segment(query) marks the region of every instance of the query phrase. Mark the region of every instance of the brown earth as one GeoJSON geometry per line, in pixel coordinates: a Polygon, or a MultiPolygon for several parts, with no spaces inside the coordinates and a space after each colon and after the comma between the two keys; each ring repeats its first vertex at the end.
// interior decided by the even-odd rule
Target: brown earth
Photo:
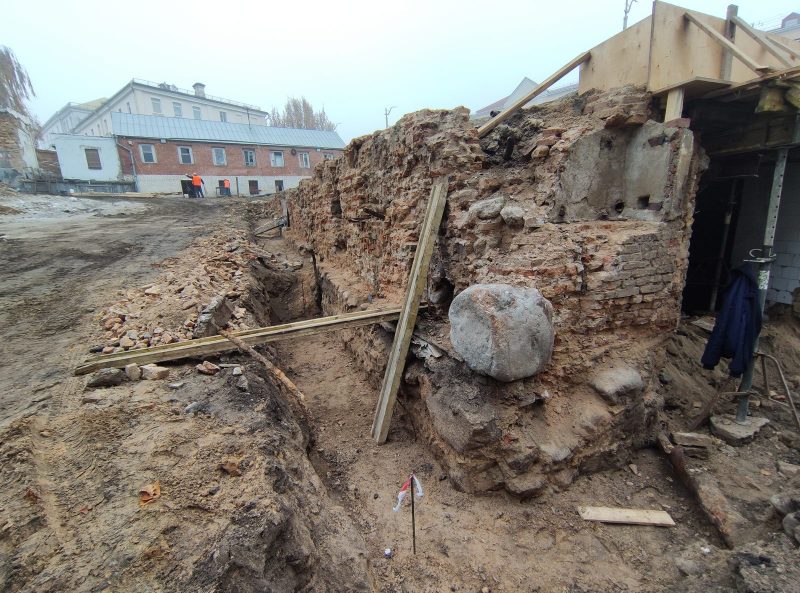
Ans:
{"type": "MultiPolygon", "coordinates": [[[[85,390],[86,378],[72,376],[71,369],[95,346],[111,343],[129,330],[150,334],[157,324],[177,334],[191,329],[193,315],[213,294],[224,293],[247,312],[238,327],[316,315],[313,262],[289,250],[280,238],[255,240],[248,236],[242,202],[171,199],[141,202],[97,200],[88,211],[45,217],[5,216],[0,227],[0,317],[3,369],[0,375],[0,591],[559,591],[574,592],[743,590],[743,570],[755,571],[776,589],[799,566],[797,553],[769,513],[769,495],[798,485],[774,470],[776,461],[800,462],[785,433],[792,430],[784,407],[761,398],[757,410],[773,422],[753,444],[737,449],[720,446],[699,468],[712,473],[748,522],[753,547],[729,551],[659,452],[647,449],[636,452],[633,467],[579,476],[568,489],[523,502],[502,492],[476,496],[456,491],[413,424],[395,422],[388,445],[378,446],[368,437],[377,391],[333,334],[284,342],[266,351],[306,395],[308,419],[258,364],[235,352],[212,360],[243,367],[246,390],[230,366],[210,377],[196,373],[193,360],[169,364],[170,379],[85,390]],[[579,504],[667,509],[678,524],[672,528],[608,525],[582,521],[575,510],[579,504]],[[420,477],[426,493],[417,506],[417,555],[411,553],[409,508],[392,513],[398,487],[411,470],[420,477]],[[138,491],[158,481],[160,498],[143,506],[138,491]],[[126,307],[118,330],[104,328],[110,310],[126,307]],[[684,578],[676,563],[698,565],[700,574],[684,578]],[[220,261],[211,262],[233,240],[239,245],[220,261]]],[[[670,423],[680,428],[723,380],[723,372],[700,374],[696,363],[704,338],[692,325],[675,334],[659,390],[667,402],[670,423]]],[[[797,322],[789,319],[768,329],[765,343],[785,361],[792,377],[798,375],[797,322]]],[[[722,400],[717,409],[728,411],[733,404],[722,400]]]]}

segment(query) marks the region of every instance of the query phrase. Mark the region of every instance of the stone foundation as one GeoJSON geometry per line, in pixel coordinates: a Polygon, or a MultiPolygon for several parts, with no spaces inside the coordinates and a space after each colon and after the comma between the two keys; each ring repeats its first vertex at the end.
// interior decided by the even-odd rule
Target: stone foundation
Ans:
{"type": "MultiPolygon", "coordinates": [[[[648,442],[660,400],[648,387],[662,353],[661,342],[678,323],[697,179],[705,163],[689,129],[648,121],[650,96],[637,88],[574,97],[519,113],[480,141],[465,109],[417,112],[403,117],[394,127],[352,141],[341,158],[317,165],[314,176],[286,194],[292,226],[286,237],[315,255],[324,313],[401,303],[432,182],[443,175],[449,178],[448,204],[432,262],[426,297],[431,305],[418,324],[412,360],[407,366],[394,425],[407,421],[440,453],[454,485],[470,492],[503,488],[524,497],[568,485],[578,472],[623,462],[630,448],[648,442]],[[536,287],[553,305],[556,337],[552,362],[536,377],[505,383],[475,374],[458,358],[449,343],[447,307],[454,294],[477,282],[536,287]],[[609,400],[592,385],[592,377],[607,369],[612,383],[616,368],[623,379],[635,373],[642,381],[609,400]]],[[[340,332],[376,386],[381,382],[392,330],[378,326],[340,332]]]]}

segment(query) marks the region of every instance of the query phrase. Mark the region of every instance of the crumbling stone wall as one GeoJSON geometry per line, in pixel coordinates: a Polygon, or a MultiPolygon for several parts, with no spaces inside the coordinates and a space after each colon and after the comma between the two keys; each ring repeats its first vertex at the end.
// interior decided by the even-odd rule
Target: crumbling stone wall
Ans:
{"type": "Polygon", "coordinates": [[[24,160],[19,136],[20,121],[12,114],[4,111],[0,111],[0,169],[4,169],[22,171],[26,168],[26,164],[24,160]]]}
{"type": "MultiPolygon", "coordinates": [[[[678,322],[697,176],[703,166],[690,130],[649,121],[650,95],[631,87],[600,94],[592,93],[523,111],[480,141],[464,110],[418,112],[404,117],[392,128],[352,141],[342,158],[318,165],[314,177],[287,194],[291,222],[290,239],[315,254],[322,285],[322,305],[328,312],[401,302],[431,185],[438,176],[449,177],[448,205],[432,263],[427,298],[434,307],[417,326],[416,360],[408,365],[403,390],[404,412],[445,461],[454,484],[472,492],[503,487],[524,497],[569,484],[579,470],[622,459],[631,445],[646,442],[660,401],[647,387],[654,375],[661,340],[678,322]],[[450,347],[446,308],[454,294],[475,283],[504,283],[538,288],[553,304],[556,339],[552,362],[540,375],[507,384],[471,372],[450,347]],[[594,376],[611,367],[622,377],[639,376],[641,380],[602,388],[594,376]]],[[[378,385],[391,335],[378,327],[341,333],[378,385]]]]}

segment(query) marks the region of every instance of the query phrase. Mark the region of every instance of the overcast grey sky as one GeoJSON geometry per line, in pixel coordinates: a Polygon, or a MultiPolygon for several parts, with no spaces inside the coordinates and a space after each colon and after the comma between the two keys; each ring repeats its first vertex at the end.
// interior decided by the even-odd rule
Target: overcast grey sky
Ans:
{"type": "MultiPolygon", "coordinates": [[[[29,73],[37,94],[30,107],[43,122],[68,101],[81,102],[112,95],[133,77],[190,88],[194,82],[205,82],[207,93],[253,104],[265,109],[283,105],[287,96],[305,95],[315,107],[324,107],[345,141],[384,126],[384,108],[394,106],[389,123],[406,113],[423,108],[451,108],[462,104],[474,110],[509,94],[524,76],[541,81],[572,58],[621,30],[624,0],[559,0],[550,2],[503,0],[406,0],[402,2],[307,0],[290,2],[196,1],[32,0],[5,0],[1,43],[10,46],[29,73]]],[[[787,0],[741,0],[738,14],[749,22],[773,28],[792,10],[800,11],[800,3],[787,0]]],[[[685,0],[681,6],[723,17],[729,0],[685,0]]],[[[645,18],[651,12],[651,1],[638,0],[632,7],[629,24],[645,18]]]]}

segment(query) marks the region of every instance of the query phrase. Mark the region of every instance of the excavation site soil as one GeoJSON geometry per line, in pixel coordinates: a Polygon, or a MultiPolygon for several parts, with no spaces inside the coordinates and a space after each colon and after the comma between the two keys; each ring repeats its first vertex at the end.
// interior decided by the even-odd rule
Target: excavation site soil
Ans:
{"type": "MultiPolygon", "coordinates": [[[[629,458],[528,499],[501,490],[472,495],[456,487],[441,460],[404,412],[411,403],[400,398],[387,443],[378,446],[369,434],[379,390],[348,346],[347,332],[318,334],[257,346],[258,351],[287,375],[300,397],[254,356],[237,351],[112,373],[76,376],[73,369],[95,354],[187,341],[199,330],[205,308],[220,294],[231,303],[226,329],[241,330],[321,316],[319,278],[313,256],[289,246],[278,230],[256,236],[252,231],[266,221],[247,199],[122,198],[72,198],[19,195],[0,200],[0,345],[0,590],[12,592],[279,592],[290,591],[471,592],[798,591],[800,558],[770,507],[770,497],[797,489],[800,477],[789,470],[800,461],[798,442],[784,398],[757,398],[758,413],[772,420],[751,444],[735,448],[719,443],[700,463],[703,471],[713,474],[743,522],[736,546],[728,546],[655,445],[638,448],[629,458]],[[616,525],[582,520],[580,505],[667,510],[676,526],[616,525]],[[425,493],[415,500],[416,554],[412,550],[411,512],[407,504],[394,513],[399,488],[414,471],[425,493]]],[[[658,391],[664,399],[665,417],[685,428],[727,379],[721,371],[701,376],[697,362],[708,334],[687,321],[670,337],[658,391]]],[[[789,316],[768,323],[764,347],[780,357],[796,390],[800,370],[798,322],[789,316]]],[[[735,402],[722,400],[716,410],[733,412],[735,402]]],[[[392,327],[370,329],[390,340],[392,327]]],[[[401,305],[388,297],[374,306],[401,305]]]]}

